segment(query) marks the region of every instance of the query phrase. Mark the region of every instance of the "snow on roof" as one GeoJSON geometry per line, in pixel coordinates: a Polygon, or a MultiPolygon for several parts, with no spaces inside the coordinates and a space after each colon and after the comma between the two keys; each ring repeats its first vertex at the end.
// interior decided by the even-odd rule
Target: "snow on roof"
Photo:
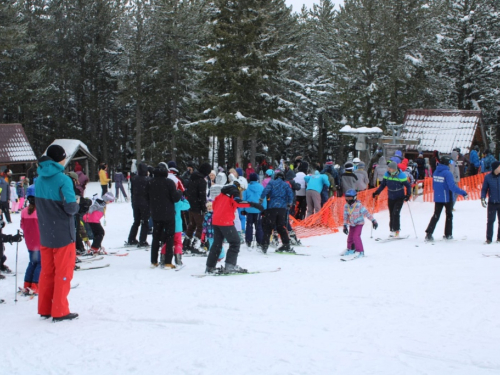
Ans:
{"type": "Polygon", "coordinates": [[[21,124],[0,124],[0,163],[7,164],[13,163],[32,162],[38,160],[29,142],[21,124]]]}
{"type": "Polygon", "coordinates": [[[436,110],[415,109],[406,111],[404,123],[404,127],[407,132],[403,133],[405,138],[411,140],[420,140],[420,145],[408,145],[408,149],[416,149],[419,147],[424,151],[430,151],[437,150],[442,153],[450,153],[454,148],[459,147],[462,154],[468,153],[473,143],[477,128],[481,120],[481,111],[461,110],[436,110]]]}
{"type": "Polygon", "coordinates": [[[71,139],[57,139],[51,144],[56,144],[64,148],[67,156],[66,163],[65,167],[77,153],[80,149],[84,154],[95,162],[97,159],[89,152],[88,148],[84,143],[79,140],[71,139]]]}
{"type": "Polygon", "coordinates": [[[352,128],[351,126],[347,125],[346,125],[340,129],[339,132],[344,133],[348,133],[369,134],[374,134],[378,133],[382,134],[384,132],[378,127],[370,127],[372,128],[366,127],[352,128]]]}

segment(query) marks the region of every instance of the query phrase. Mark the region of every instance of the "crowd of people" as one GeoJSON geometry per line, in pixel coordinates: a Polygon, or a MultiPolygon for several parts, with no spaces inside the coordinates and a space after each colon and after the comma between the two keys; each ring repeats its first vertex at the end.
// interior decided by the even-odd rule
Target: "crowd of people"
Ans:
{"type": "MultiPolygon", "coordinates": [[[[367,208],[357,198],[357,194],[370,188],[377,188],[372,194],[375,199],[386,187],[388,192],[389,226],[392,238],[401,236],[400,213],[404,203],[410,201],[416,181],[426,177],[433,177],[435,209],[426,231],[426,241],[432,241],[435,228],[444,208],[446,215],[444,239],[452,239],[453,205],[458,194],[467,198],[467,192],[457,187],[460,177],[491,171],[485,178],[481,196],[483,206],[488,208],[486,243],[492,243],[495,218],[500,215],[500,164],[488,150],[481,160],[476,147],[466,159],[457,148],[449,155],[441,155],[436,151],[430,159],[419,154],[415,161],[404,157],[400,150],[387,159],[379,152],[367,163],[355,157],[341,166],[327,160],[324,165],[309,163],[299,156],[292,161],[282,159],[278,165],[270,165],[265,161],[254,167],[249,163],[246,169],[218,167],[215,171],[208,162],[197,166],[190,164],[182,175],[175,161],[161,162],[154,168],[141,161],[129,176],[133,221],[125,246],[151,247],[151,267],[172,268],[183,267],[183,256],[203,256],[207,258],[205,272],[211,274],[248,272],[237,263],[241,244],[254,247],[266,254],[270,245],[275,246],[278,253],[294,252],[293,246],[301,244],[290,224],[290,216],[300,220],[318,212],[328,200],[345,197],[343,232],[348,236],[346,249],[341,255],[365,256],[361,236],[365,217],[371,221],[374,229],[378,229],[378,223],[367,208]],[[225,240],[229,245],[226,253],[222,247],[225,240]],[[217,263],[225,259],[225,265],[217,268],[217,263]],[[151,245],[147,240],[148,233],[152,234],[151,245]]],[[[52,318],[56,321],[73,319],[79,315],[70,312],[67,299],[74,270],[78,268],[76,255],[94,255],[107,253],[102,244],[105,234],[101,221],[105,216],[107,205],[117,199],[110,191],[112,181],[105,163],[99,165],[100,196],[96,194],[92,199],[84,197],[88,180],[77,161],[72,171],[65,173],[66,155],[62,146],[51,145],[39,161],[35,172],[14,183],[8,170],[0,176],[0,229],[12,221],[10,215],[21,212],[21,228],[25,234],[6,235],[0,231],[0,272],[12,272],[5,263],[4,243],[14,243],[25,239],[30,257],[22,291],[39,295],[38,313],[45,318],[52,318]]],[[[114,175],[116,197],[120,194],[129,201],[124,185],[129,179],[118,168],[114,175]]]]}

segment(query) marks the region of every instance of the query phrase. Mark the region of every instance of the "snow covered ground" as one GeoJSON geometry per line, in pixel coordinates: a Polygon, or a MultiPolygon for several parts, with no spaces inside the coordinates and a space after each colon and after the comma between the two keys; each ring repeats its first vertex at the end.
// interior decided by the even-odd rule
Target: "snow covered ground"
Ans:
{"type": "MultiPolygon", "coordinates": [[[[346,374],[460,374],[467,375],[500,374],[500,327],[499,310],[500,258],[484,257],[482,253],[500,252],[500,244],[484,245],[486,213],[478,201],[456,203],[454,235],[458,241],[427,244],[423,242],[425,228],[432,214],[433,204],[410,202],[418,236],[416,240],[407,205],[402,211],[402,226],[409,239],[388,243],[377,243],[373,238],[388,235],[388,211],[375,214],[380,226],[370,239],[370,226],[366,224],[363,235],[367,258],[345,263],[336,255],[345,247],[346,237],[343,233],[303,240],[307,246],[299,249],[311,257],[270,254],[266,256],[242,247],[238,264],[251,270],[269,270],[281,267],[281,272],[245,276],[193,278],[192,274],[203,274],[205,258],[185,258],[186,267],[179,272],[150,269],[150,251],[135,251],[124,257],[107,256],[100,264],[111,263],[109,268],[75,273],[73,282],[81,285],[70,293],[71,310],[80,314],[79,320],[54,324],[37,316],[37,301],[22,298],[14,305],[14,276],[0,282],[0,297],[8,302],[0,306],[1,336],[0,365],[2,374],[346,374]]],[[[116,203],[108,207],[106,233],[103,244],[107,249],[121,245],[128,235],[132,212],[130,204],[116,203]]],[[[25,244],[19,246],[19,286],[22,284],[28,256],[25,244]]],[[[15,246],[6,245],[7,265],[15,267],[15,246]]],[[[14,215],[14,223],[4,228],[4,233],[14,233],[19,226],[20,215],[14,215]]],[[[444,213],[435,233],[435,238],[440,238],[444,228],[444,213]]],[[[101,191],[94,182],[87,193],[101,191]]]]}

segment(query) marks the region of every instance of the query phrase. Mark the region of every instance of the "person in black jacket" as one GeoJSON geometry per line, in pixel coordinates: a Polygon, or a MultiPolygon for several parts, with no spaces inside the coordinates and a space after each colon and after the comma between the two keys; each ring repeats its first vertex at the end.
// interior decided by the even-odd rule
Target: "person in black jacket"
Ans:
{"type": "Polygon", "coordinates": [[[211,171],[211,167],[209,163],[203,163],[200,167],[198,171],[193,171],[190,178],[186,196],[190,204],[189,217],[189,224],[186,231],[186,237],[183,244],[184,251],[190,251],[193,253],[201,253],[199,249],[201,245],[201,238],[204,216],[206,209],[206,195],[207,183],[205,179],[211,171]],[[194,239],[192,238],[194,233],[194,239]]]}
{"type": "Polygon", "coordinates": [[[151,216],[153,220],[153,234],[151,248],[151,266],[154,267],[158,266],[158,254],[160,247],[160,242],[166,244],[166,254],[162,254],[160,264],[162,268],[168,267],[175,268],[172,263],[175,227],[175,211],[174,204],[181,199],[182,193],[176,190],[175,182],[168,178],[168,168],[166,163],[161,163],[153,170],[153,177],[149,182],[147,189],[147,195],[150,208],[151,216]]]}
{"type": "Polygon", "coordinates": [[[0,209],[0,276],[0,280],[6,278],[1,273],[2,272],[9,273],[13,272],[5,265],[6,257],[4,254],[4,242],[8,242],[12,244],[12,242],[20,242],[23,238],[21,234],[11,235],[7,235],[2,233],[3,228],[5,227],[5,223],[1,216],[2,211],[0,209]]]}
{"type": "Polygon", "coordinates": [[[146,242],[148,229],[148,220],[150,215],[149,210],[149,206],[147,194],[147,187],[149,182],[148,171],[148,166],[144,163],[140,163],[138,167],[138,174],[132,177],[131,184],[132,205],[133,211],[134,221],[129,234],[127,245],[136,245],[139,247],[145,247],[150,245],[146,242]],[[139,228],[141,227],[139,242],[136,238],[139,228]]]}

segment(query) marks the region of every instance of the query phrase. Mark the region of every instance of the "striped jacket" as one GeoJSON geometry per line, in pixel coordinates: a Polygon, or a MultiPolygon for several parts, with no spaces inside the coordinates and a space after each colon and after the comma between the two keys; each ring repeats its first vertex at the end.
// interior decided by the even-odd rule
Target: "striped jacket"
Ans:
{"type": "Polygon", "coordinates": [[[385,174],[378,189],[376,190],[376,194],[380,194],[381,190],[382,191],[386,186],[388,190],[388,199],[393,200],[399,199],[411,194],[411,186],[405,173],[399,170],[398,169],[398,173],[394,176],[387,172],[385,174]],[[406,188],[406,195],[405,192],[405,186],[406,188]]]}
{"type": "Polygon", "coordinates": [[[360,201],[356,201],[352,206],[346,203],[344,207],[344,225],[354,226],[359,225],[364,225],[364,217],[367,217],[370,221],[374,221],[373,216],[369,212],[362,204],[360,201]]]}

